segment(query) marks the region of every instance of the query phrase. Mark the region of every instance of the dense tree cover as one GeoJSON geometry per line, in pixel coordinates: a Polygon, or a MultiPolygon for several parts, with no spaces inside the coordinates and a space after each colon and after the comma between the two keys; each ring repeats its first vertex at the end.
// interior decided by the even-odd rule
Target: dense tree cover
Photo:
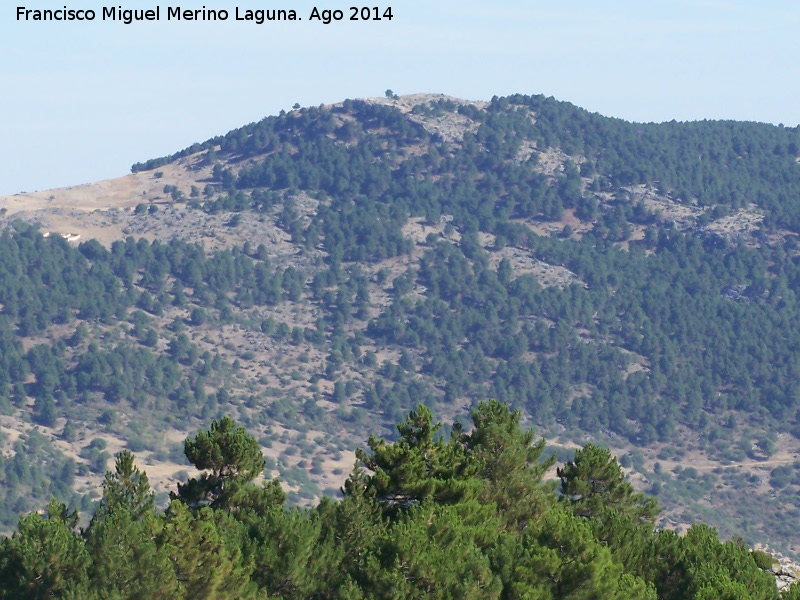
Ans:
{"type": "MultiPolygon", "coordinates": [[[[172,185],[164,193],[208,213],[233,213],[228,222],[235,227],[242,211],[256,211],[286,230],[304,263],[274,265],[258,242],[207,254],[195,243],[125,239],[106,249],[93,240],[72,248],[56,235],[46,239],[22,223],[0,236],[0,412],[26,411],[37,424],[52,428],[62,416],[109,414],[127,408],[181,421],[219,416],[227,401],[222,358],[195,346],[181,328],[230,324],[254,306],[267,310],[285,302],[310,302],[319,316],[311,326],[293,328],[268,316],[246,327],[298,346],[311,344],[325,354],[325,365],[312,379],[330,379],[337,420],[392,424],[419,402],[450,403],[492,395],[519,408],[544,426],[623,435],[637,445],[670,440],[680,425],[703,431],[710,452],[731,460],[754,451],[734,435],[738,423],[800,435],[800,335],[797,331],[800,266],[794,236],[771,237],[780,227],[798,231],[798,129],[729,122],[634,124],[602,117],[547,97],[494,98],[485,109],[446,100],[423,102],[406,115],[397,107],[358,101],[281,113],[133,169],[149,169],[192,154],[213,167],[213,182],[187,199],[172,185]],[[765,213],[764,224],[747,242],[731,242],[693,230],[678,231],[628,197],[635,184],[645,184],[674,201],[704,209],[703,223],[753,202],[765,213]],[[509,246],[534,260],[570,269],[577,277],[564,285],[547,287],[492,255],[509,246]],[[413,216],[438,227],[448,217],[442,233],[430,235],[420,261],[402,230],[413,216]],[[536,226],[561,219],[567,210],[591,229],[579,235],[541,236],[536,226]],[[449,118],[464,126],[463,134],[447,139],[419,121],[449,118]],[[187,309],[188,319],[167,329],[153,324],[171,305],[187,309]],[[41,343],[52,325],[71,325],[75,333],[52,344],[41,343]],[[126,334],[101,340],[98,333],[123,320],[126,334]],[[301,216],[296,199],[311,196],[317,210],[301,216]],[[400,354],[396,363],[376,359],[384,347],[400,354]],[[387,306],[369,296],[378,287],[391,298],[387,306]],[[390,258],[412,262],[404,273],[390,258]],[[486,233],[493,234],[493,247],[481,246],[486,233]],[[643,227],[643,239],[631,239],[633,229],[643,227]]],[[[330,418],[314,398],[250,397],[247,403],[259,418],[324,423],[330,418]]],[[[434,464],[433,475],[415,494],[456,495],[434,464]]],[[[105,458],[102,447],[85,448],[93,469],[102,472],[105,458]]],[[[374,450],[391,483],[394,458],[374,450]]]]}
{"type": "Polygon", "coordinates": [[[249,257],[238,248],[206,256],[201,247],[173,240],[168,244],[129,239],[114,243],[108,251],[93,239],[74,249],[57,235],[46,239],[33,228],[20,223],[14,233],[7,231],[0,236],[0,252],[5,257],[0,266],[0,399],[10,411],[9,398],[21,406],[26,395],[35,397],[34,420],[49,427],[76,401],[85,402],[94,394],[113,404],[125,401],[139,409],[151,406],[153,399],[162,410],[167,402],[184,415],[200,414],[208,400],[203,388],[207,376],[222,367],[219,357],[202,351],[180,331],[170,337],[166,353],[153,350],[160,338],[148,315],[160,315],[167,306],[191,303],[195,306],[191,323],[200,324],[206,320],[204,308],[213,309],[224,319],[231,302],[238,306],[273,305],[285,299],[299,298],[305,278],[294,268],[271,269],[268,260],[249,257]],[[116,319],[127,319],[131,324],[131,338],[101,345],[91,336],[86,324],[112,325],[116,319]],[[36,344],[24,353],[19,339],[45,333],[53,324],[67,324],[78,321],[74,334],[53,344],[36,344]]]}
{"type": "Polygon", "coordinates": [[[669,437],[679,421],[695,429],[707,422],[704,413],[719,414],[734,408],[772,419],[791,430],[797,427],[798,338],[787,333],[796,317],[796,258],[768,249],[726,248],[675,232],[659,235],[656,252],[649,255],[636,246],[625,252],[611,246],[601,250],[589,236],[580,242],[539,240],[532,250],[547,262],[567,265],[590,285],[542,289],[531,275],[512,279],[487,267],[487,256],[478,248],[470,262],[461,248],[442,242],[422,259],[417,280],[426,290],[426,298],[410,303],[399,294],[381,316],[370,322],[368,331],[376,340],[424,349],[422,370],[442,379],[455,397],[489,380],[493,395],[524,407],[543,423],[553,418],[566,425],[591,431],[614,430],[642,444],[669,437]],[[620,352],[622,348],[646,357],[650,373],[625,374],[632,355],[620,352]],[[737,281],[748,289],[745,298],[733,301],[723,291],[737,281]],[[569,404],[575,384],[590,383],[596,391],[569,404]],[[528,362],[522,357],[529,352],[537,352],[537,360],[528,362]]]}
{"type": "MultiPolygon", "coordinates": [[[[58,236],[43,237],[35,228],[19,222],[0,236],[0,381],[0,413],[17,415],[49,429],[60,427],[59,418],[67,419],[60,436],[74,444],[76,427],[93,420],[104,426],[113,425],[118,411],[131,410],[143,421],[186,423],[197,417],[215,417],[230,398],[226,391],[208,393],[206,388],[224,385],[227,366],[218,354],[200,350],[178,326],[169,331],[156,326],[153,320],[171,305],[194,305],[192,325],[207,321],[207,310],[222,321],[232,302],[236,306],[271,305],[296,296],[304,278],[295,268],[274,269],[257,249],[252,258],[239,249],[208,255],[198,246],[173,241],[168,244],[129,240],[114,243],[108,251],[93,239],[73,248],[58,236]],[[74,333],[54,339],[45,339],[54,326],[64,326],[74,333]],[[130,335],[105,334],[120,321],[130,335]],[[21,338],[35,339],[25,352],[21,338]],[[166,351],[158,348],[161,339],[166,338],[166,351]]],[[[80,453],[86,464],[65,457],[49,443],[49,439],[33,429],[0,456],[0,487],[3,501],[0,522],[5,528],[14,524],[20,514],[46,503],[53,495],[71,507],[88,506],[72,489],[75,478],[84,469],[103,474],[108,456],[101,445],[87,444],[80,453]]]]}
{"type": "Polygon", "coordinates": [[[643,124],[608,118],[544,96],[515,96],[493,99],[492,110],[504,112],[523,105],[537,114],[536,123],[530,126],[529,135],[544,146],[561,148],[570,155],[587,157],[591,166],[583,166],[583,170],[592,169],[603,176],[613,188],[625,185],[656,182],[682,200],[698,199],[702,204],[740,207],[752,202],[767,210],[775,223],[797,230],[800,225],[797,201],[800,184],[796,159],[800,153],[800,129],[749,122],[713,121],[678,123],[643,124]]]}
{"type": "Polygon", "coordinates": [[[560,470],[561,494],[541,478],[554,461],[540,462],[544,445],[519,428],[519,413],[496,401],[480,403],[472,412],[475,427],[467,434],[457,424],[448,438],[439,435],[430,411],[421,404],[398,428],[400,439],[393,443],[373,437],[343,489],[341,500],[324,499],[314,510],[286,509],[278,482],[252,483],[263,464],[256,442],[229,418],[214,422],[210,430],[186,441],[186,454],[217,488],[238,490],[226,499],[187,502],[181,489],[165,512],[155,510],[146,475],[135,466],[132,453],[124,451],[117,458],[115,470],[106,474],[103,497],[87,528],[78,531],[76,513],[53,500],[44,514],[33,513],[22,518],[14,535],[0,542],[0,598],[332,598],[465,598],[484,599],[521,598],[703,599],[720,598],[780,600],[762,553],[754,554],[738,541],[721,542],[712,528],[695,524],[684,537],[652,527],[655,502],[631,491],[614,458],[602,449],[588,445],[560,470]]]}
{"type": "MultiPolygon", "coordinates": [[[[236,172],[217,164],[216,177],[240,202],[231,209],[255,208],[283,202],[282,224],[299,244],[324,247],[337,284],[342,262],[377,261],[410,251],[401,231],[409,216],[426,216],[432,223],[447,213],[462,236],[457,247],[441,243],[421,262],[419,271],[395,280],[393,304],[369,325],[374,340],[417,350],[424,358],[421,370],[437,379],[446,399],[487,392],[525,408],[543,424],[556,419],[567,427],[620,432],[639,444],[669,438],[677,423],[704,428],[709,417],[737,409],[776,421],[781,428],[798,431],[798,337],[786,333],[796,319],[797,256],[788,246],[751,248],[655,226],[654,215],[626,201],[625,185],[650,184],[680,202],[716,207],[713,215],[754,203],[766,212],[765,229],[781,226],[796,229],[799,129],[735,122],[636,124],[606,118],[544,96],[494,98],[485,110],[444,100],[419,104],[412,114],[437,118],[454,112],[475,124],[459,143],[446,143],[395,108],[355,100],[329,108],[313,108],[273,117],[211,140],[221,156],[264,156],[236,172]],[[532,276],[514,278],[508,266],[495,272],[478,242],[479,230],[497,235],[496,249],[510,243],[547,262],[568,267],[586,284],[542,291],[532,276]],[[579,241],[539,237],[517,219],[556,220],[567,207],[595,227],[579,241]],[[523,161],[525,144],[541,149],[556,148],[575,158],[548,177],[538,168],[536,151],[523,161]],[[287,199],[295,189],[317,194],[322,202],[309,224],[300,224],[287,199]],[[632,224],[650,225],[643,240],[622,251],[612,243],[629,238],[632,224]],[[416,282],[426,290],[424,300],[409,303],[403,297],[416,282]],[[648,368],[631,374],[627,366],[637,354],[648,368]],[[615,191],[617,200],[610,203],[598,193],[615,191]],[[572,399],[587,383],[591,392],[572,399]],[[522,357],[536,352],[534,362],[522,357]]],[[[399,381],[381,406],[390,418],[408,407],[415,391],[399,381]]],[[[364,397],[368,405],[377,392],[374,387],[364,397]]]]}
{"type": "Polygon", "coordinates": [[[77,473],[77,465],[74,459],[66,456],[55,447],[48,438],[33,428],[18,439],[11,448],[12,452],[7,456],[0,454],[0,526],[7,530],[15,525],[19,516],[46,504],[53,497],[59,498],[71,506],[86,509],[92,505],[89,496],[82,497],[72,489],[77,473]]]}
{"type": "Polygon", "coordinates": [[[352,100],[331,108],[310,108],[268,118],[188,148],[173,156],[134,165],[134,170],[146,169],[204,149],[219,148],[219,156],[245,157],[267,153],[267,158],[257,166],[240,171],[238,177],[229,172],[222,182],[241,188],[267,187],[323,190],[335,197],[363,194],[374,200],[398,202],[414,214],[454,214],[458,217],[472,213],[486,227],[490,219],[502,216],[502,211],[516,210],[518,214],[557,214],[561,208],[581,204],[578,170],[565,169],[563,180],[555,187],[534,174],[533,164],[509,162],[528,141],[544,148],[558,148],[582,161],[580,173],[592,177],[598,189],[615,190],[621,186],[642,183],[656,184],[682,201],[699,200],[702,204],[740,207],[752,202],[767,210],[772,222],[797,229],[797,157],[800,150],[800,129],[732,121],[642,124],[604,117],[550,97],[517,95],[493,100],[485,110],[444,100],[418,105],[413,112],[433,116],[456,112],[481,124],[475,134],[466,134],[460,149],[427,132],[396,108],[352,100]],[[404,156],[404,149],[418,143],[428,150],[419,156],[404,156]],[[490,193],[479,198],[475,191],[490,193]]]}

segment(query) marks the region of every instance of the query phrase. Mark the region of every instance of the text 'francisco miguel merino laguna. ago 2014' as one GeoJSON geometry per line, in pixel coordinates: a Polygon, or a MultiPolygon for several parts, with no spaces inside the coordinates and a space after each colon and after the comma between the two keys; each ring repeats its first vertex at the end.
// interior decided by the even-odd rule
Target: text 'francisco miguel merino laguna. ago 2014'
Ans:
{"type": "MultiPolygon", "coordinates": [[[[162,7],[158,6],[148,9],[126,9],[121,6],[103,7],[97,10],[89,9],[74,9],[66,6],[56,9],[41,9],[18,6],[16,12],[16,21],[117,21],[127,24],[142,21],[160,21],[163,15],[167,21],[247,21],[262,25],[267,21],[296,21],[303,20],[294,9],[244,9],[236,6],[233,11],[203,7],[198,9],[183,9],[179,6],[162,7]]],[[[348,11],[340,10],[320,10],[314,6],[306,20],[328,24],[334,21],[348,20],[353,21],[369,21],[392,20],[392,7],[349,7],[348,11]]]]}

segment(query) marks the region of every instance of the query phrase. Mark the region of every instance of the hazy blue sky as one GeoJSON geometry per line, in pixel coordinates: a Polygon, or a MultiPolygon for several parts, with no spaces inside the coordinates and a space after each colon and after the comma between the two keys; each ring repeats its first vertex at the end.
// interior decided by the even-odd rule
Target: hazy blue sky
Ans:
{"type": "MultiPolygon", "coordinates": [[[[0,195],[74,184],[127,174],[131,163],[166,154],[291,106],[327,103],[349,98],[381,95],[389,87],[397,93],[438,92],[477,100],[516,92],[551,95],[601,113],[641,121],[731,118],[797,125],[800,121],[800,9],[795,2],[709,1],[539,1],[409,0],[380,4],[394,9],[392,21],[324,24],[308,22],[313,2],[268,3],[257,1],[128,2],[122,8],[161,8],[162,22],[124,24],[97,20],[90,22],[39,23],[16,21],[16,4],[34,8],[91,8],[101,14],[104,0],[18,2],[0,7],[0,195]],[[303,22],[253,24],[232,21],[234,8],[295,8],[303,22]],[[165,22],[166,7],[199,8],[230,9],[231,19],[225,23],[165,22]]],[[[346,9],[352,2],[333,3],[317,6],[346,9]]]]}

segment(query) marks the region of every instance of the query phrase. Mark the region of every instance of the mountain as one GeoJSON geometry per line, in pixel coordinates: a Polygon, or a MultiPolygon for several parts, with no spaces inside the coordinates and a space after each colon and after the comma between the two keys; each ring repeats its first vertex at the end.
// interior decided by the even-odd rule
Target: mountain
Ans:
{"type": "Polygon", "coordinates": [[[12,528],[19,514],[43,505],[52,494],[88,511],[110,456],[125,447],[138,453],[164,503],[167,490],[197,474],[182,456],[183,438],[228,413],[252,431],[268,458],[266,471],[286,482],[291,502],[306,504],[341,487],[369,430],[395,440],[395,426],[420,402],[444,420],[469,423],[469,409],[489,397],[516,407],[563,461],[589,440],[610,446],[637,489],[654,494],[665,508],[662,525],[679,528],[700,519],[751,543],[764,542],[789,555],[800,551],[793,523],[800,514],[800,334],[798,320],[800,204],[800,129],[730,121],[642,124],[607,118],[544,96],[514,96],[476,103],[431,94],[345,102],[284,112],[167,156],[138,163],[121,179],[0,199],[4,233],[0,239],[0,314],[3,523],[12,528]]]}

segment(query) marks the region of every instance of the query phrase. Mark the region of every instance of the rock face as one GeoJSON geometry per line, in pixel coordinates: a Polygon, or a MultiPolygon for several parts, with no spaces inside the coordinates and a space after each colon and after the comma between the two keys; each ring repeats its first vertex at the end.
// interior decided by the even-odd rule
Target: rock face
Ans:
{"type": "Polygon", "coordinates": [[[784,560],[774,565],[772,571],[776,579],[776,584],[779,591],[782,592],[798,581],[798,574],[800,574],[800,566],[790,561],[784,560]]]}
{"type": "MultiPolygon", "coordinates": [[[[755,544],[754,553],[761,553],[764,558],[768,558],[772,560],[772,566],[768,570],[775,578],[777,587],[779,592],[783,592],[800,580],[800,565],[784,555],[780,552],[774,551],[767,545],[762,543],[755,544]]],[[[762,569],[767,569],[762,564],[762,569]]]]}

